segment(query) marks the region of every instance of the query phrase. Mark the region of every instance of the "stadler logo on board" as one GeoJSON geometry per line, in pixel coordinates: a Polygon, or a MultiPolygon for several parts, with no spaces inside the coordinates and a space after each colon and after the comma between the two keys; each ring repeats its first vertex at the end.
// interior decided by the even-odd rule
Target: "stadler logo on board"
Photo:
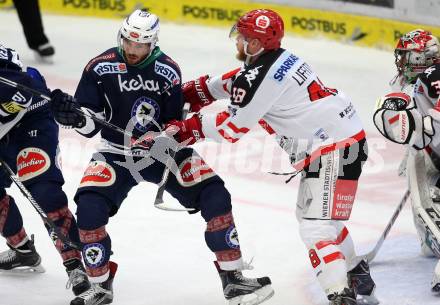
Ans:
{"type": "Polygon", "coordinates": [[[131,111],[132,120],[136,129],[142,132],[146,132],[153,123],[158,121],[160,113],[160,107],[157,102],[150,98],[146,97],[142,97],[137,99],[134,104],[131,111]]]}
{"type": "Polygon", "coordinates": [[[270,24],[270,20],[267,16],[263,15],[261,16],[259,16],[256,20],[256,26],[261,28],[264,29],[268,28],[270,24]]]}
{"type": "Polygon", "coordinates": [[[25,181],[40,175],[45,172],[50,168],[51,162],[48,154],[44,151],[38,148],[33,147],[29,147],[24,149],[20,151],[17,157],[17,172],[19,177],[21,181],[25,181]]]}

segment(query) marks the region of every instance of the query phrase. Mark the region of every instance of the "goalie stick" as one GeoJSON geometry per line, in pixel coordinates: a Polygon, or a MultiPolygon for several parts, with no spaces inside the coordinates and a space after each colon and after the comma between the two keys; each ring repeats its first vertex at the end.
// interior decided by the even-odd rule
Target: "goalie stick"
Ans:
{"type": "MultiPolygon", "coordinates": [[[[193,211],[193,208],[175,208],[166,203],[163,199],[163,195],[165,190],[165,187],[169,177],[172,164],[174,161],[176,151],[169,149],[169,156],[163,173],[162,178],[158,185],[158,188],[154,202],[154,206],[159,209],[170,211],[193,211]]],[[[188,114],[190,105],[189,103],[185,103],[183,108],[182,115],[182,120],[184,120],[188,114]]]]}
{"type": "Polygon", "coordinates": [[[8,175],[21,192],[28,200],[32,205],[38,213],[44,222],[44,223],[48,225],[52,231],[56,236],[50,235],[54,239],[59,238],[64,244],[69,246],[80,251],[83,249],[83,244],[79,242],[78,243],[71,241],[68,237],[64,235],[56,225],[47,215],[33,197],[29,191],[19,179],[7,163],[0,159],[0,165],[8,175]]]}
{"type": "Polygon", "coordinates": [[[389,233],[396,220],[403,208],[410,195],[410,190],[408,189],[405,193],[403,197],[396,208],[384,231],[379,239],[376,243],[375,247],[369,252],[361,256],[361,257],[369,262],[372,262],[376,256],[381,247],[389,233]]]}

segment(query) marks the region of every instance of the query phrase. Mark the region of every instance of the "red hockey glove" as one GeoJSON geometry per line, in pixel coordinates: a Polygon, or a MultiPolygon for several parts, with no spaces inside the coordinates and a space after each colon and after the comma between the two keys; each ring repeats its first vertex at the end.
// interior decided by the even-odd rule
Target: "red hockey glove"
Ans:
{"type": "Polygon", "coordinates": [[[182,84],[182,89],[184,98],[184,102],[191,104],[190,111],[193,112],[198,112],[204,107],[210,104],[215,100],[210,93],[207,86],[206,81],[210,76],[206,75],[198,78],[199,79],[189,81],[182,84]]]}
{"type": "Polygon", "coordinates": [[[195,115],[188,119],[181,121],[173,120],[168,123],[165,128],[167,133],[171,135],[180,143],[184,142],[188,145],[192,145],[201,139],[205,138],[205,137],[202,131],[202,126],[199,114],[195,114],[195,115]]]}

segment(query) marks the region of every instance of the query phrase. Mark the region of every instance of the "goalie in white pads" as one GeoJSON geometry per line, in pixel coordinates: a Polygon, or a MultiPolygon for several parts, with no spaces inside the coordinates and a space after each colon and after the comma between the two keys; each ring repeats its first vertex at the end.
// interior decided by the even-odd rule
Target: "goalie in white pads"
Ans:
{"type": "MultiPolygon", "coordinates": [[[[429,256],[435,256],[440,258],[440,248],[438,242],[440,235],[440,229],[437,224],[440,217],[440,158],[440,139],[438,135],[440,118],[439,108],[440,78],[440,47],[437,38],[424,30],[415,30],[405,35],[400,39],[395,52],[398,71],[397,77],[392,81],[392,85],[398,85],[401,92],[391,93],[379,99],[374,117],[374,122],[381,134],[395,143],[408,145],[409,157],[402,162],[401,172],[407,167],[406,171],[411,195],[411,199],[414,221],[421,244],[422,254],[429,256]]],[[[440,293],[440,264],[438,264],[432,283],[432,290],[440,293]]]]}
{"type": "MultiPolygon", "coordinates": [[[[197,113],[190,119],[172,122],[169,130],[177,131],[176,136],[179,141],[193,143],[204,138],[235,143],[258,122],[270,133],[276,135],[280,145],[289,155],[295,169],[302,174],[299,196],[297,203],[297,215],[300,225],[300,234],[308,250],[310,260],[317,277],[331,304],[357,305],[356,294],[371,298],[375,285],[369,274],[368,264],[364,261],[357,262],[352,239],[342,221],[349,220],[363,163],[367,158],[367,145],[362,125],[350,100],[338,90],[325,87],[306,62],[280,46],[284,31],[283,19],[275,12],[270,10],[255,10],[242,15],[230,33],[235,37],[238,53],[237,58],[245,63],[244,67],[217,77],[204,76],[183,85],[185,100],[190,103],[193,111],[197,111],[215,100],[229,98],[231,102],[227,111],[202,115],[197,113]]],[[[369,298],[376,304],[377,299],[369,298]]]]}

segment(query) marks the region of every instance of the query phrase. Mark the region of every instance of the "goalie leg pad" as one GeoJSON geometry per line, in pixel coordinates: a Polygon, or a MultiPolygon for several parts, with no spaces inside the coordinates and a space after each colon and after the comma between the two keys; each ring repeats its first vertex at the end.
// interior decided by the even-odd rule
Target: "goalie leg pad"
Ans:
{"type": "Polygon", "coordinates": [[[436,293],[440,293],[440,261],[438,261],[435,268],[433,277],[431,283],[431,290],[436,293]]]}
{"type": "Polygon", "coordinates": [[[432,251],[437,257],[440,257],[440,212],[435,208],[431,198],[427,178],[427,168],[425,162],[424,151],[420,151],[409,155],[407,173],[410,191],[411,191],[411,202],[417,230],[423,241],[432,251]]]}

